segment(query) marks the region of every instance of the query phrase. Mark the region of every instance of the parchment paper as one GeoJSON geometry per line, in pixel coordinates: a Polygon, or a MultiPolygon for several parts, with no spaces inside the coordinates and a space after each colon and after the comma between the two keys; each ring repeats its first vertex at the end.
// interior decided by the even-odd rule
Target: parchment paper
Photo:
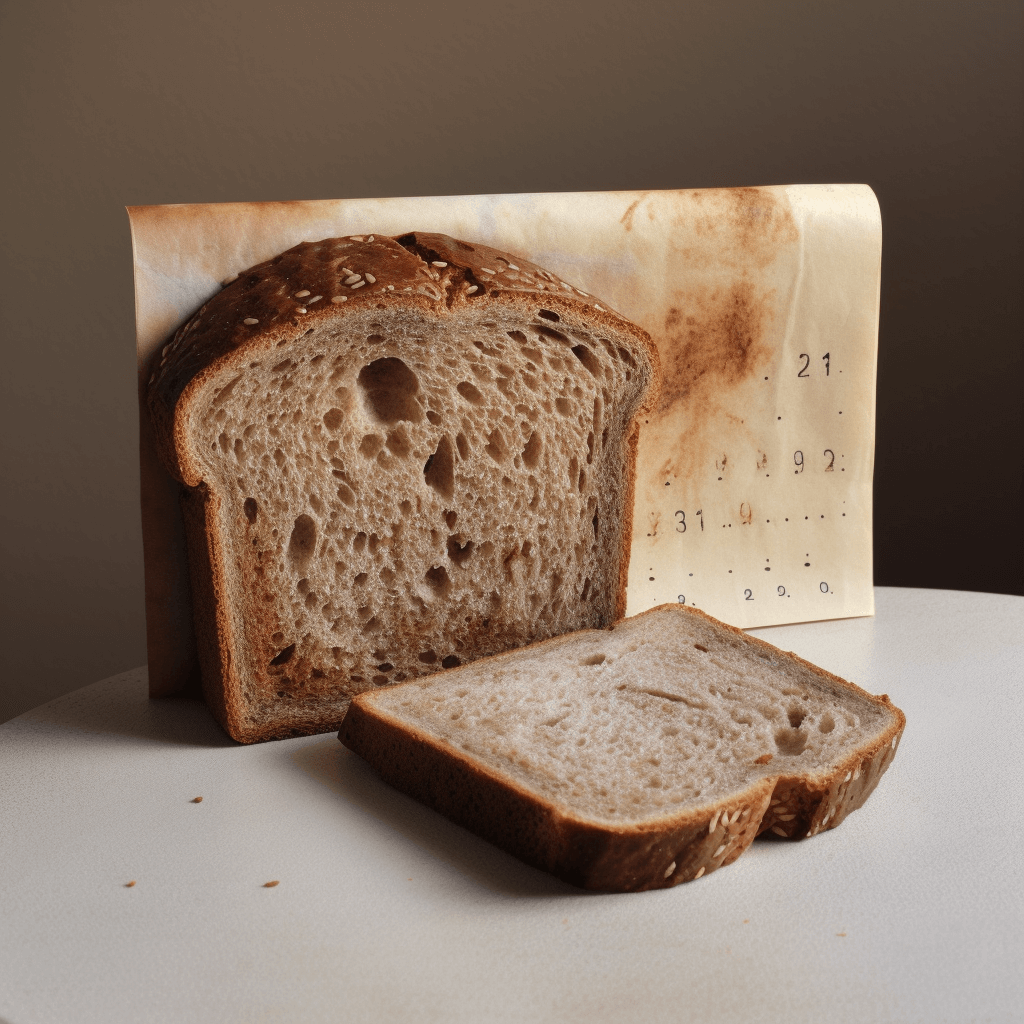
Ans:
{"type": "Polygon", "coordinates": [[[176,330],[228,278],[302,241],[355,233],[398,234],[413,230],[439,231],[522,255],[596,296],[648,330],[659,348],[665,376],[662,402],[641,433],[627,614],[668,601],[684,601],[739,627],[873,614],[871,512],[881,228],[877,201],[865,185],[802,185],[710,190],[475,196],[131,207],[129,211],[134,246],[140,410],[140,449],[150,686],[153,696],[185,690],[198,679],[178,489],[156,457],[143,399],[149,363],[176,330]]]}

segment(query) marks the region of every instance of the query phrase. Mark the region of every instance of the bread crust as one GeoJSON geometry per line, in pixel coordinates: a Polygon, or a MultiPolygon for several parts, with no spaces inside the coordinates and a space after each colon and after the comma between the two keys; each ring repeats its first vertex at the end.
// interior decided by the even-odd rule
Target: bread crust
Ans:
{"type": "Polygon", "coordinates": [[[430,318],[480,302],[525,313],[535,309],[540,298],[552,321],[585,314],[590,322],[633,340],[635,362],[649,383],[625,431],[618,579],[613,605],[615,618],[624,614],[631,542],[637,446],[641,421],[658,402],[659,360],[654,343],[644,331],[537,265],[486,246],[466,243],[444,235],[415,232],[394,238],[370,235],[303,243],[241,274],[205,304],[156,357],[149,378],[147,397],[160,457],[174,478],[185,486],[183,500],[196,626],[204,688],[210,708],[229,734],[242,743],[338,729],[344,709],[313,715],[292,715],[256,727],[244,716],[245,692],[238,658],[224,545],[218,534],[217,497],[207,485],[191,436],[191,420],[211,383],[226,374],[241,373],[251,361],[273,350],[290,351],[312,327],[348,317],[350,311],[378,307],[415,310],[430,318]],[[358,266],[360,281],[346,286],[345,266],[358,266]]]}
{"type": "MultiPolygon", "coordinates": [[[[755,648],[792,660],[829,683],[854,693],[885,711],[890,723],[877,735],[845,755],[829,772],[766,775],[714,804],[647,819],[632,826],[591,817],[539,797],[519,783],[446,742],[394,717],[375,705],[373,692],[356,696],[341,727],[338,740],[368,761],[385,781],[530,864],[581,888],[605,891],[635,891],[668,887],[695,879],[735,861],[758,835],[767,831],[786,839],[802,839],[838,825],[850,812],[862,806],[893,759],[905,725],[905,716],[885,695],[875,696],[846,680],[695,609],[663,604],[636,617],[665,613],[699,616],[755,648]]],[[[517,656],[515,652],[482,659],[451,673],[474,672],[517,656]]],[[[568,638],[556,637],[531,645],[531,649],[557,650],[568,638]]]]}

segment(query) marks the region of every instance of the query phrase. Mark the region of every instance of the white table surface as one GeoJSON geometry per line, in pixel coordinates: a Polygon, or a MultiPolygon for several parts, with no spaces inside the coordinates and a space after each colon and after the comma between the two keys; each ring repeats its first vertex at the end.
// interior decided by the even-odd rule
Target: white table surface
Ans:
{"type": "Polygon", "coordinates": [[[225,737],[200,703],[147,699],[144,668],[96,683],[0,726],[0,1019],[6,1024],[383,1021],[734,1022],[1003,1022],[1024,1015],[1024,797],[1024,598],[980,594],[878,588],[876,617],[756,630],[763,637],[876,692],[888,692],[909,720],[897,757],[870,801],[837,829],[798,843],[758,842],[736,863],[694,883],[643,894],[586,894],[526,866],[389,788],[331,734],[240,748],[225,737]]]}

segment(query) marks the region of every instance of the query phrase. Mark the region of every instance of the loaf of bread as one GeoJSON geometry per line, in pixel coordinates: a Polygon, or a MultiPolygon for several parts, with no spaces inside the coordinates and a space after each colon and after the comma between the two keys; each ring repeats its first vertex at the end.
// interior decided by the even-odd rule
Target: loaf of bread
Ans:
{"type": "Polygon", "coordinates": [[[352,695],[583,627],[607,626],[624,612],[639,417],[656,397],[658,356],[647,334],[590,296],[526,260],[441,235],[414,233],[397,238],[354,236],[301,244],[241,274],[205,305],[163,349],[149,381],[148,398],[162,459],[183,486],[183,506],[202,674],[207,701],[230,736],[244,742],[338,729],[352,695]]]}
{"type": "Polygon", "coordinates": [[[833,828],[866,800],[892,760],[906,720],[886,696],[879,697],[691,608],[664,605],[605,629],[580,631],[390,689],[362,694],[353,701],[340,733],[340,741],[367,760],[386,781],[527,862],[579,887],[598,890],[633,891],[671,886],[698,878],[736,860],[760,832],[794,840],[833,828]]]}

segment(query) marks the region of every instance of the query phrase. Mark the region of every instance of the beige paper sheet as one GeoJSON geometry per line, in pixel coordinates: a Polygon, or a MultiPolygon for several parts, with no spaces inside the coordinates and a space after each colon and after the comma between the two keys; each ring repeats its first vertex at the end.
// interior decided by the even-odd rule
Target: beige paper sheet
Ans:
{"type": "MultiPolygon", "coordinates": [[[[412,230],[439,231],[525,256],[601,299],[647,329],[658,346],[666,376],[662,403],[641,434],[627,614],[668,601],[684,601],[740,627],[873,614],[871,500],[881,227],[877,201],[865,185],[803,185],[737,189],[446,197],[135,207],[129,209],[134,249],[140,403],[149,363],[179,326],[231,276],[302,241],[355,233],[399,234],[412,230]]],[[[151,693],[177,693],[195,681],[197,673],[177,486],[156,459],[147,417],[141,404],[140,448],[151,693]]]]}

